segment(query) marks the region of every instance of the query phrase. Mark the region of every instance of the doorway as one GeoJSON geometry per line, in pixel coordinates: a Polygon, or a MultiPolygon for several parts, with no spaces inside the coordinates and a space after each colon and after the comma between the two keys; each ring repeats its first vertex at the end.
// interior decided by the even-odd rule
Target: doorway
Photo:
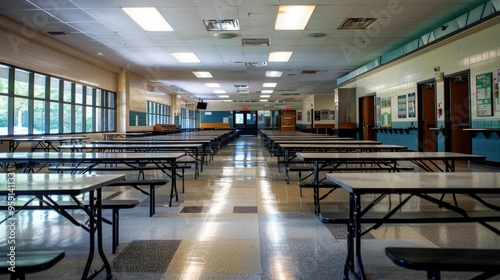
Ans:
{"type": "Polygon", "coordinates": [[[424,82],[418,84],[418,150],[422,152],[438,152],[437,134],[430,129],[437,128],[436,105],[436,99],[435,82],[433,80],[424,82]]]}
{"type": "Polygon", "coordinates": [[[257,116],[257,111],[234,111],[233,114],[233,120],[234,122],[233,127],[240,130],[240,134],[243,135],[257,135],[258,131],[257,116]]]}
{"type": "Polygon", "coordinates": [[[470,90],[469,71],[459,73],[445,77],[445,93],[444,97],[445,105],[445,129],[446,133],[445,142],[445,151],[470,154],[472,153],[472,142],[470,134],[463,129],[470,128],[470,90]]]}
{"type": "Polygon", "coordinates": [[[376,125],[375,120],[376,122],[375,113],[375,95],[370,95],[368,96],[364,96],[359,99],[359,116],[361,131],[360,129],[361,136],[360,134],[360,139],[365,140],[377,140],[377,135],[375,130],[373,129],[376,125]]]}

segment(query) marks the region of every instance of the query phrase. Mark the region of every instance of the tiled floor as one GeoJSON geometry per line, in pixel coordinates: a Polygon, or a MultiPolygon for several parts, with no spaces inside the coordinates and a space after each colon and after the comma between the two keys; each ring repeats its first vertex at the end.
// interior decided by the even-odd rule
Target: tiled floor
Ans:
{"type": "MultiPolygon", "coordinates": [[[[312,190],[305,190],[301,199],[296,182],[297,178],[292,174],[290,185],[285,184],[284,174],[277,171],[276,158],[269,157],[258,138],[251,136],[244,136],[222,148],[208,164],[199,178],[195,180],[191,170],[187,172],[185,192],[172,207],[168,207],[167,187],[157,188],[157,210],[153,217],[148,217],[148,198],[137,191],[125,189],[117,198],[137,198],[143,201],[139,207],[120,211],[120,244],[117,254],[111,254],[111,231],[109,226],[104,226],[106,254],[113,265],[113,279],[342,279],[346,248],[345,225],[323,225],[314,214],[312,204],[312,190]]],[[[364,237],[363,246],[365,269],[370,279],[425,279],[425,272],[404,270],[392,264],[384,255],[384,247],[405,245],[443,247],[500,248],[500,237],[481,226],[469,224],[423,225],[385,225],[364,237]]],[[[88,246],[87,233],[53,212],[47,211],[25,211],[19,217],[20,227],[17,232],[18,248],[54,249],[59,248],[66,250],[66,257],[56,267],[41,273],[28,275],[28,279],[78,279],[82,271],[88,246]]],[[[339,189],[322,203],[322,210],[346,208],[348,196],[339,189]]],[[[497,170],[489,167],[461,164],[458,171],[497,170]]],[[[443,273],[443,279],[466,279],[471,273],[443,273]]],[[[1,252],[5,250],[7,229],[3,226],[0,236],[1,252]]],[[[459,197],[461,203],[468,203],[468,207],[477,207],[465,198],[459,197]]],[[[425,203],[416,201],[411,207],[426,207],[425,203]]],[[[488,197],[489,201],[499,204],[500,198],[488,197]]],[[[105,191],[107,196],[116,192],[116,188],[105,191]]],[[[6,275],[0,275],[0,279],[7,279],[6,275]]],[[[102,274],[97,279],[104,279],[102,274]]]]}

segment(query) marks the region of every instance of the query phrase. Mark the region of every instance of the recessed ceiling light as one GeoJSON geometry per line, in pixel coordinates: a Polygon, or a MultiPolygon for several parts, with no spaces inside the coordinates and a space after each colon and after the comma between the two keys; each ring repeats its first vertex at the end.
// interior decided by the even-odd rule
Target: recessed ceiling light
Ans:
{"type": "Polygon", "coordinates": [[[268,77],[281,77],[283,72],[281,71],[266,71],[265,76],[268,77]]]}
{"type": "Polygon", "coordinates": [[[133,8],[121,8],[126,13],[137,23],[146,31],[173,31],[173,29],[163,17],[156,8],[152,7],[137,7],[133,8]]]}
{"type": "Polygon", "coordinates": [[[225,90],[224,90],[220,89],[222,90],[213,90],[213,93],[218,94],[225,94],[226,93],[225,90]]]}
{"type": "Polygon", "coordinates": [[[264,94],[269,94],[273,93],[273,90],[262,90],[261,93],[264,94]]]}
{"type": "Polygon", "coordinates": [[[219,83],[205,83],[206,86],[210,88],[212,88],[221,87],[219,83]]]}
{"type": "Polygon", "coordinates": [[[172,54],[179,62],[184,63],[199,63],[201,62],[195,54],[191,52],[180,52],[178,53],[172,53],[172,54]]]}
{"type": "Polygon", "coordinates": [[[198,78],[213,78],[213,77],[210,72],[206,71],[193,71],[192,73],[198,78]]]}
{"type": "Polygon", "coordinates": [[[273,62],[288,62],[293,52],[270,52],[268,61],[273,62]]]}
{"type": "Polygon", "coordinates": [[[234,102],[231,100],[223,100],[223,102],[234,102]]]}
{"type": "Polygon", "coordinates": [[[265,94],[267,95],[260,95],[260,98],[268,98],[271,96],[269,95],[265,94]]]}
{"type": "Polygon", "coordinates": [[[275,26],[275,30],[304,30],[315,8],[315,5],[280,5],[276,22],[275,26]]]}
{"type": "Polygon", "coordinates": [[[263,83],[263,87],[268,87],[266,88],[272,87],[276,87],[277,85],[277,83],[263,83]]]}
{"type": "Polygon", "coordinates": [[[219,98],[229,98],[229,95],[218,95],[219,98]]]}
{"type": "Polygon", "coordinates": [[[259,102],[268,102],[268,100],[266,99],[263,99],[259,100],[259,102]]]}

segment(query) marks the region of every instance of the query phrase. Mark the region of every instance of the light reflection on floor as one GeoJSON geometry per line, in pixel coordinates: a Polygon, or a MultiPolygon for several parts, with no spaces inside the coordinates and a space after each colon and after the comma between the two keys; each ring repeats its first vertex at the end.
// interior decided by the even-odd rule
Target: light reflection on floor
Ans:
{"type": "MultiPolygon", "coordinates": [[[[133,241],[148,240],[181,240],[173,258],[165,261],[164,273],[141,271],[136,273],[113,271],[115,279],[307,279],[341,279],[345,257],[345,225],[324,225],[316,218],[312,204],[312,190],[306,189],[300,197],[297,182],[297,174],[291,174],[291,184],[285,184],[283,169],[279,173],[275,158],[268,157],[259,138],[243,135],[238,140],[223,147],[205,167],[199,178],[195,180],[192,171],[187,171],[185,191],[171,208],[167,206],[168,187],[157,188],[157,209],[154,217],[148,218],[148,197],[134,190],[127,190],[116,198],[139,199],[143,201],[139,207],[120,211],[120,245],[117,252],[126,254],[128,245],[133,241]]],[[[425,273],[398,268],[385,257],[383,250],[386,246],[398,245],[456,247],[500,248],[500,237],[480,226],[468,224],[422,225],[385,225],[374,231],[363,240],[365,268],[371,279],[425,279],[425,273]]],[[[67,251],[66,258],[53,269],[34,275],[29,279],[77,279],[79,275],[88,245],[86,233],[52,211],[24,211],[19,216],[18,248],[61,248],[67,251]]],[[[322,211],[345,209],[348,199],[347,194],[340,189],[322,202],[322,211]]],[[[117,257],[110,252],[111,230],[107,225],[104,229],[106,253],[112,262],[117,257]]],[[[443,273],[443,279],[463,279],[470,274],[443,273]]],[[[458,166],[459,171],[484,170],[481,166],[464,166],[458,166]]],[[[425,209],[430,205],[417,201],[408,206],[414,209],[425,209]]],[[[473,208],[477,206],[465,197],[459,197],[459,202],[473,208]]],[[[0,244],[5,244],[7,231],[1,230],[0,235],[0,244]]],[[[133,258],[135,262],[141,262],[143,252],[133,258]]],[[[489,201],[499,204],[499,198],[489,197],[489,201]]],[[[377,207],[388,207],[390,202],[386,201],[377,207]]],[[[110,195],[117,190],[107,189],[105,194],[110,195]]]]}

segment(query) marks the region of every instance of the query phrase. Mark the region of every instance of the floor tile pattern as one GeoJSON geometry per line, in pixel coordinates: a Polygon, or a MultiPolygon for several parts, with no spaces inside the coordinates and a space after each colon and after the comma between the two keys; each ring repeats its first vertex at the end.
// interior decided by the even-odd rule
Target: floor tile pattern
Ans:
{"type": "MultiPolygon", "coordinates": [[[[208,161],[199,177],[195,179],[193,170],[186,170],[185,192],[179,195],[179,200],[168,206],[169,185],[158,187],[156,191],[157,210],[153,217],[148,216],[149,198],[136,190],[129,188],[106,188],[104,196],[111,196],[115,199],[138,199],[142,202],[137,208],[120,210],[120,244],[116,255],[111,253],[111,229],[109,225],[104,225],[104,247],[113,269],[113,279],[127,280],[131,279],[152,280],[195,279],[241,280],[294,279],[342,279],[346,250],[346,225],[322,224],[314,213],[312,189],[305,189],[301,197],[297,183],[298,175],[291,173],[289,185],[285,181],[283,167],[278,168],[276,157],[269,156],[260,139],[255,136],[243,136],[223,147],[215,154],[213,160],[208,161]]],[[[396,225],[384,225],[363,236],[363,259],[369,279],[425,279],[425,272],[402,269],[390,262],[384,255],[384,248],[388,246],[406,246],[500,248],[500,237],[480,225],[466,224],[400,224],[396,225]]],[[[65,249],[66,257],[52,269],[28,276],[28,280],[79,279],[85,262],[88,248],[87,233],[52,211],[22,211],[19,215],[19,227],[17,232],[18,248],[29,249],[65,249]]],[[[347,192],[336,190],[321,202],[322,210],[346,210],[348,205],[347,192]]],[[[498,168],[469,164],[462,164],[456,167],[459,172],[480,171],[498,171],[498,168]]],[[[463,279],[472,278],[473,274],[444,272],[442,279],[463,279]]],[[[7,231],[0,228],[0,252],[5,250],[7,231]]],[[[471,208],[480,207],[465,197],[458,196],[459,203],[471,208]]],[[[427,209],[429,205],[418,200],[409,207],[427,209]]],[[[145,175],[152,178],[166,176],[160,172],[150,171],[145,175]]],[[[500,197],[492,196],[484,198],[499,206],[500,197]]],[[[388,199],[378,207],[389,207],[392,203],[388,199]]],[[[80,213],[75,213],[80,220],[85,220],[86,216],[80,213]]],[[[105,217],[111,219],[111,213],[105,210],[105,217]]],[[[95,279],[105,279],[104,275],[100,275],[95,279]]],[[[0,275],[0,279],[6,279],[5,275],[0,275]]],[[[398,199],[397,194],[390,199],[398,199]]],[[[372,198],[366,198],[366,204],[372,198]]]]}

